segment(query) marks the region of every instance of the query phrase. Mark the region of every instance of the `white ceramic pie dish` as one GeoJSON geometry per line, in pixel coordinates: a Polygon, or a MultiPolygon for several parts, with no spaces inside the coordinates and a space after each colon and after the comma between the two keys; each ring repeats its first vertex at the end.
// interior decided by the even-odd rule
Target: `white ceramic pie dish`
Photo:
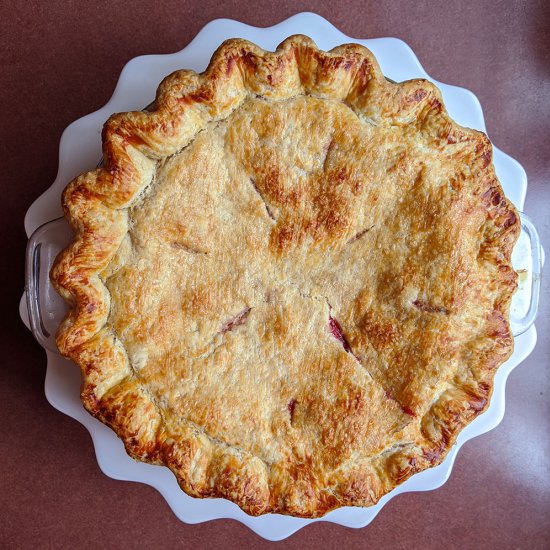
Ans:
{"type": "MultiPolygon", "coordinates": [[[[94,167],[101,156],[100,132],[104,121],[114,112],[138,109],[150,103],[162,78],[176,69],[190,68],[200,72],[205,68],[214,50],[227,38],[239,36],[256,43],[266,49],[273,49],[287,36],[299,33],[308,35],[324,50],[346,42],[358,42],[368,47],[376,56],[385,75],[397,81],[421,77],[433,81],[441,89],[448,112],[460,124],[485,131],[482,110],[476,97],[469,91],[437,82],[426,74],[413,52],[404,42],[393,38],[362,40],[346,37],[323,18],[304,12],[270,28],[260,29],[229,20],[219,20],[209,23],[186,48],[176,54],[143,56],[131,60],[123,70],[112,98],[103,108],[74,122],[65,131],[61,139],[58,176],[51,187],[30,206],[25,219],[25,228],[29,236],[34,233],[29,245],[28,262],[31,283],[28,288],[34,328],[46,348],[54,349],[46,334],[53,334],[66,307],[48,283],[47,273],[55,255],[72,238],[65,220],[41,226],[61,216],[60,195],[66,184],[75,176],[94,167]]],[[[383,498],[376,506],[366,509],[349,507],[336,510],[319,519],[309,520],[273,514],[259,517],[248,516],[234,504],[223,499],[193,499],[181,491],[172,473],[166,468],[136,462],[128,457],[121,442],[113,432],[87,413],[79,402],[80,372],[73,364],[47,349],[48,365],[45,388],[47,398],[54,407],[82,423],[89,431],[93,439],[99,466],[105,474],[113,478],[143,482],[157,488],[180,519],[190,524],[220,518],[230,518],[238,520],[266,539],[280,540],[313,521],[329,521],[351,527],[362,527],[371,522],[387,501],[402,492],[433,490],[448,479],[458,450],[464,442],[495,427],[503,418],[505,384],[508,374],[533,350],[536,340],[535,326],[530,325],[537,309],[529,306],[529,298],[522,304],[521,297],[533,297],[536,303],[537,278],[542,262],[542,253],[533,227],[525,219],[523,240],[514,250],[514,266],[528,270],[522,278],[522,291],[514,303],[514,314],[524,319],[517,321],[516,334],[529,324],[529,329],[517,336],[514,354],[497,372],[490,408],[463,430],[443,463],[435,468],[417,474],[383,498]]],[[[507,196],[521,211],[528,185],[525,172],[518,163],[494,147],[495,169],[507,196]]],[[[20,308],[22,319],[29,326],[25,295],[20,308]]]]}

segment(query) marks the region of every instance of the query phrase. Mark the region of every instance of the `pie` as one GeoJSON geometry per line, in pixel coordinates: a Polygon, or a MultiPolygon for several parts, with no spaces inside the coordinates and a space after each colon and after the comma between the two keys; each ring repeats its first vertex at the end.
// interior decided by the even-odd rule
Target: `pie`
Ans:
{"type": "Polygon", "coordinates": [[[253,516],[271,512],[314,518],[340,506],[369,506],[412,475],[441,462],[463,427],[488,407],[495,371],[512,353],[513,339],[508,321],[510,302],[517,283],[510,256],[520,229],[518,213],[506,198],[494,172],[491,143],[483,133],[460,126],[449,117],[437,87],[423,79],[394,83],[385,79],[371,51],[352,43],[324,53],[306,36],[292,36],[272,53],[240,38],[224,42],[203,74],[180,70],[164,79],[150,111],[114,114],[103,129],[104,165],[73,180],[62,194],[65,213],[76,233],[74,242],[58,258],[51,274],[55,286],[73,307],[56,335],[59,351],[79,365],[83,373],[82,402],[88,411],[116,432],[133,458],[170,467],[184,492],[196,497],[225,497],[253,516]]]}

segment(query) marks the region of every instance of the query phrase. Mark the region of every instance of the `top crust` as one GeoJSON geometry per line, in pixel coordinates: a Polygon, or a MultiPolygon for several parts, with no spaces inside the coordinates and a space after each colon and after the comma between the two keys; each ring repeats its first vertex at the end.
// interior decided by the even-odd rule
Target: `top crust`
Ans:
{"type": "Polygon", "coordinates": [[[73,306],[56,335],[59,350],[83,370],[82,401],[89,412],[114,429],[133,458],[170,467],[184,491],[196,497],[227,497],[253,516],[271,512],[314,518],[342,505],[368,506],[415,473],[440,463],[463,427],[488,407],[496,368],[510,356],[514,345],[508,321],[510,299],[517,285],[510,255],[520,230],[518,214],[505,196],[493,170],[491,145],[485,134],[459,126],[448,116],[437,88],[423,79],[394,84],[385,80],[372,53],[353,43],[323,53],[306,36],[292,36],[271,53],[241,39],[228,40],[217,50],[203,75],[178,70],[160,84],[153,111],[113,114],[103,129],[104,166],[75,178],[63,193],[64,212],[76,232],[75,240],[58,258],[50,274],[55,287],[73,306]]]}

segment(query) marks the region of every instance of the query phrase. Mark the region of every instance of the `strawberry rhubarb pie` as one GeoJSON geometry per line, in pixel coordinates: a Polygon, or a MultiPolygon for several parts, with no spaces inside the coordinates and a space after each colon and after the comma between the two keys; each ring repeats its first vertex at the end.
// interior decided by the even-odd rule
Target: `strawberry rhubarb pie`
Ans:
{"type": "Polygon", "coordinates": [[[73,244],[59,256],[51,274],[54,285],[73,307],[57,333],[59,351],[80,366],[83,375],[82,400],[87,410],[118,433],[131,457],[171,468],[184,492],[197,497],[225,497],[253,516],[272,512],[313,518],[341,506],[369,506],[412,475],[441,462],[462,428],[488,407],[495,371],[514,349],[507,316],[517,279],[509,258],[520,228],[518,214],[504,195],[493,168],[491,143],[483,133],[459,126],[447,114],[437,87],[423,79],[397,83],[385,80],[372,53],[352,43],[324,53],[306,36],[293,36],[271,53],[241,39],[228,40],[217,50],[204,74],[180,70],[161,83],[154,105],[148,111],[114,114],[105,124],[103,134],[104,165],[71,181],[63,195],[63,207],[76,234],[73,244]]]}

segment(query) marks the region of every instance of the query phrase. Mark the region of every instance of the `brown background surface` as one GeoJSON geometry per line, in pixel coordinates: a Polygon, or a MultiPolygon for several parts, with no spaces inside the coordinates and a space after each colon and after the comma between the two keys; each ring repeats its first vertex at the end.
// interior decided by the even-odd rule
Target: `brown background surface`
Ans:
{"type": "MultiPolygon", "coordinates": [[[[3,358],[0,373],[0,547],[136,548],[145,546],[234,548],[270,546],[237,522],[218,521],[197,525],[180,524],[160,495],[148,486],[111,480],[99,471],[89,435],[81,425],[53,409],[44,398],[45,355],[18,319],[17,307],[23,286],[24,231],[23,218],[28,205],[55,180],[59,138],[64,128],[72,121],[102,106],[109,99],[124,63],[139,54],[172,52],[183,48],[208,21],[223,16],[266,27],[300,11],[317,11],[350,36],[367,37],[399,36],[411,45],[432,77],[472,89],[483,105],[490,137],[503,150],[519,160],[527,170],[530,182],[526,210],[539,228],[546,250],[550,252],[550,2],[524,2],[385,2],[336,1],[300,2],[192,0],[188,2],[167,0],[108,3],[53,0],[46,2],[0,3],[2,68],[0,82],[2,169],[2,279],[5,304],[0,333],[3,358]]],[[[549,367],[550,283],[544,280],[537,349],[509,378],[507,389],[507,412],[499,428],[464,445],[446,486],[430,493],[408,494],[392,500],[370,526],[358,531],[324,523],[308,527],[281,544],[280,548],[550,548],[550,400],[549,367]]]]}

